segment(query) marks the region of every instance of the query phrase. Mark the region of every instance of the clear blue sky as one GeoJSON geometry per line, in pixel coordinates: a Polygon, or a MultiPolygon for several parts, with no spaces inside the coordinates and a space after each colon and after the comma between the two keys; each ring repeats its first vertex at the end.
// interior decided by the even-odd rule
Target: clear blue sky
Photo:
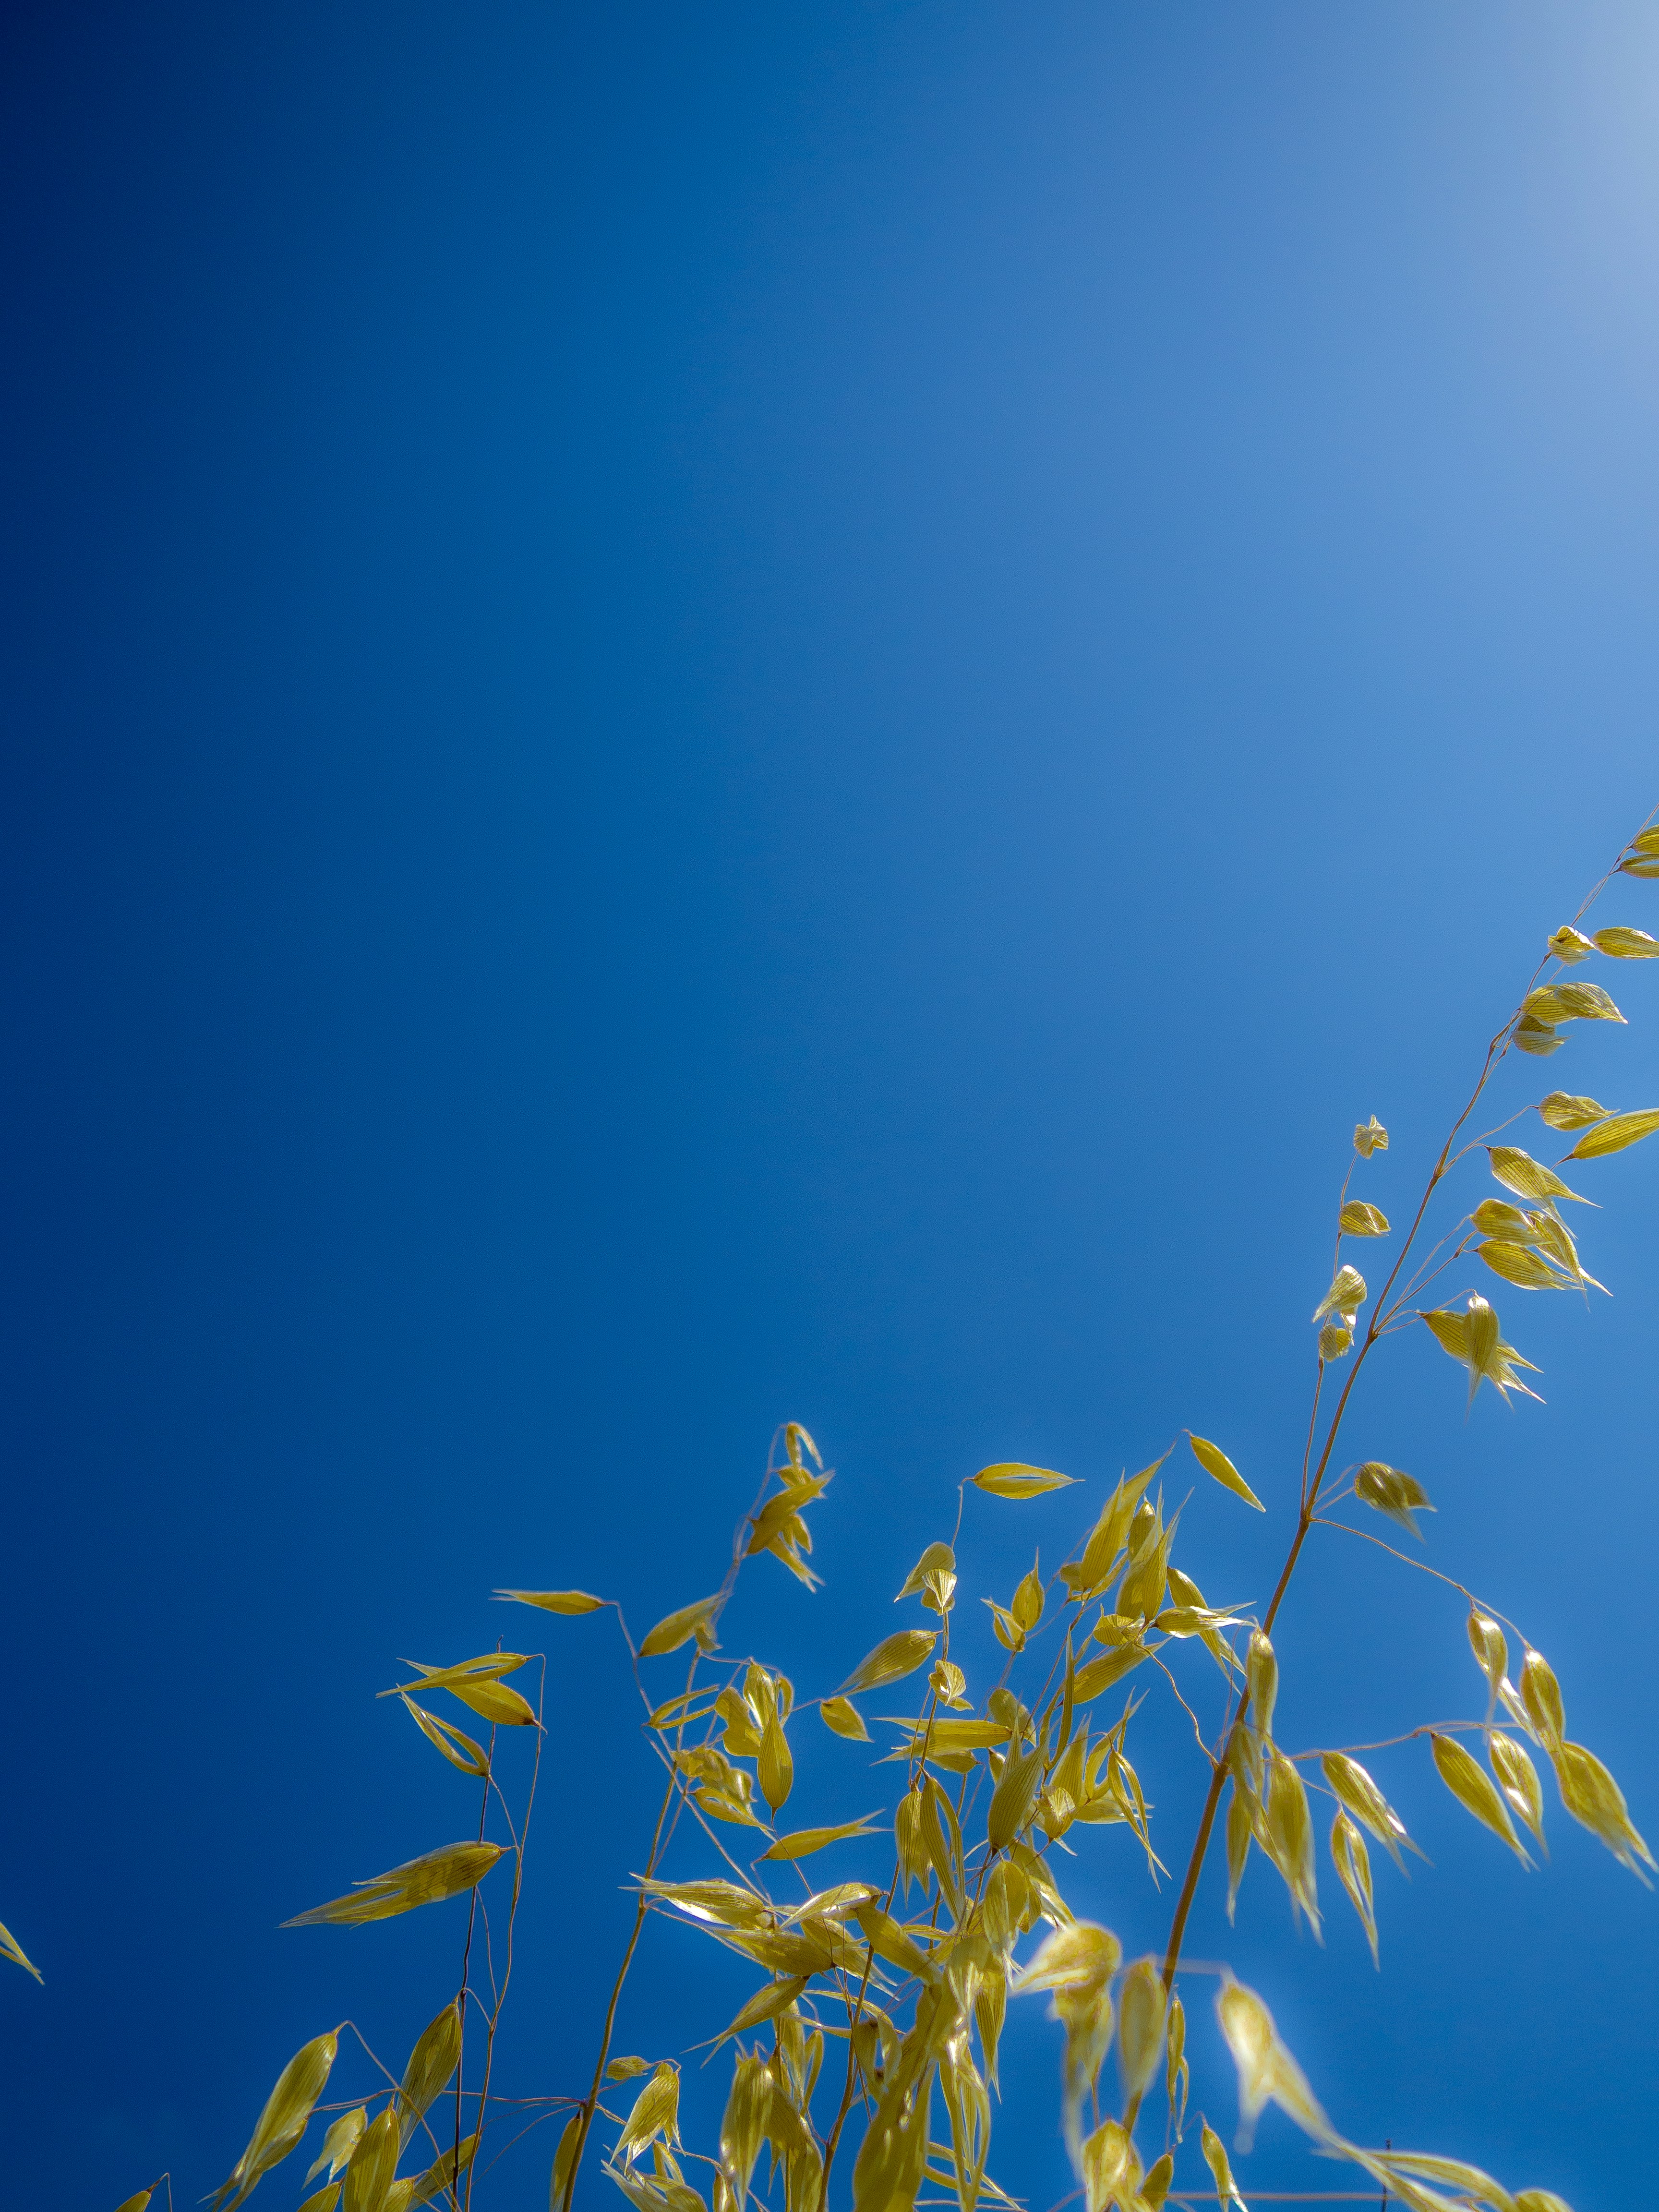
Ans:
{"type": "MultiPolygon", "coordinates": [[[[7,1584],[0,1909],[47,1977],[0,1976],[11,2201],[100,2212],[168,2165],[183,2206],[222,2178],[286,2055],[345,2014],[396,2058],[447,1993],[458,1907],[352,1934],[276,1923],[466,1825],[470,1794],[374,1695],[399,1655],[455,1658],[495,1638],[495,1585],[577,1583],[625,1594],[636,1624],[703,1590],[781,1419],[807,1421],[842,1472],[818,1521],[826,1595],[761,1580],[732,1627],[817,1686],[891,1623],[890,1591],[974,1467],[1017,1455],[1103,1482],[1188,1425],[1224,1439],[1273,1510],[1266,1530],[1204,1498],[1189,1517],[1199,1578],[1260,1600],[1283,1542],[1333,1196],[1354,1121],[1375,1110],[1395,1133],[1368,1194],[1401,1204],[1540,944],[1659,796],[1659,18],[1641,5],[1437,4],[632,4],[15,0],[0,33],[6,508],[0,891],[7,1584]]],[[[1436,1867],[1379,1877],[1384,1973],[1335,1898],[1327,1950],[1293,1941],[1278,1884],[1254,1871],[1232,1936],[1207,1887],[1192,1940],[1262,1986],[1342,2125],[1460,2152],[1592,2210],[1650,2191],[1659,1972],[1655,1902],[1558,1813],[1553,1865],[1523,1875],[1404,1752],[1385,1778],[1436,1867]]],[[[1526,1622],[1653,1837],[1659,1782],[1645,1637],[1658,1594],[1651,1349],[1659,1317],[1659,1146],[1604,1165],[1586,1256],[1614,1301],[1499,1302],[1550,1402],[1463,1412],[1458,1373],[1425,1340],[1399,1346],[1355,1435],[1436,1497],[1429,1552],[1526,1622]]],[[[556,1634],[554,1752],[503,2087],[578,2087],[650,1787],[613,1641],[580,1622],[556,1634]]],[[[1374,1736],[1473,1705],[1460,1613],[1425,1582],[1337,1557],[1283,1619],[1283,1731],[1303,1743],[1374,1736]]],[[[1033,2003],[1010,2061],[1001,2171],[1042,2206],[1061,2193],[1053,2036],[1033,2003]]],[[[1547,1076],[1628,1107],[1659,1103],[1659,975],[1624,970],[1632,1027],[1576,1040],[1547,1076]]],[[[1167,1917],[1122,1853],[1085,1847],[1078,1897],[1146,1949],[1167,1917]]],[[[660,1940],[621,2031],[632,2049],[702,1954],[660,1940]]],[[[1246,2172],[1261,2187],[1321,2185],[1290,2130],[1269,2120],[1246,2172]]],[[[496,2169],[489,2212],[540,2212],[547,2135],[496,2169]]],[[[1170,1834],[1188,1817],[1193,1770],[1167,1733],[1144,1765],[1170,1834]]],[[[1232,2126],[1225,2059],[1197,2025],[1198,2101],[1232,2126]]],[[[1604,917],[1659,927],[1659,885],[1631,885],[1604,917]]],[[[982,1517],[965,1549],[1000,1584],[1009,1559],[982,1517]]],[[[710,2033],[739,1977],[709,1976],[710,2033]]]]}

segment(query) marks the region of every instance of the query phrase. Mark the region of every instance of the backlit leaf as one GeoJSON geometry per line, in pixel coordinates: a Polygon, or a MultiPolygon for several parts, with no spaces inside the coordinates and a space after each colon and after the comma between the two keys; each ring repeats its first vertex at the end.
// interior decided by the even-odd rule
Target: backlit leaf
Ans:
{"type": "Polygon", "coordinates": [[[954,1553],[950,1545],[939,1540],[927,1547],[896,1597],[895,1603],[911,1595],[936,1595],[939,1588],[954,1589],[956,1577],[954,1553]]]}
{"type": "Polygon", "coordinates": [[[307,2043],[291,2058],[278,2077],[246,2149],[215,2197],[215,2203],[234,2207],[244,2201],[263,2175],[292,2151],[301,2139],[316,2101],[325,2085],[337,2051],[337,2033],[331,2032],[307,2043]]]}
{"type": "Polygon", "coordinates": [[[1344,1324],[1352,1329],[1355,1324],[1358,1308],[1367,1299],[1368,1291],[1364,1277],[1351,1266],[1344,1265],[1339,1268],[1329,1288],[1311,1316],[1313,1323],[1318,1323],[1332,1314],[1339,1315],[1344,1324]]]}
{"type": "Polygon", "coordinates": [[[3,1923],[0,1923],[0,1954],[21,1966],[39,1982],[43,1984],[43,1977],[25,1954],[15,1937],[3,1923]]]}
{"type": "Polygon", "coordinates": [[[1528,1647],[1524,1655],[1519,1686],[1520,1697],[1528,1721],[1547,1748],[1552,1748],[1565,1737],[1565,1705],[1557,1679],[1543,1656],[1528,1647]]]}
{"type": "Polygon", "coordinates": [[[1561,1004],[1566,1019],[1601,1019],[1623,1024],[1626,1019],[1605,989],[1598,985],[1580,981],[1563,981],[1553,987],[1555,995],[1561,1004]]]}
{"type": "Polygon", "coordinates": [[[1298,2065],[1279,2038],[1271,2014],[1257,1994],[1232,1979],[1224,1971],[1216,2012],[1238,2073],[1241,2118],[1247,2137],[1266,2102],[1273,2100],[1307,2133],[1323,2142],[1332,2140],[1329,2124],[1298,2065]]]}
{"type": "Polygon", "coordinates": [[[1540,1255],[1517,1243],[1492,1238],[1476,1246],[1477,1255],[1493,1273],[1506,1281],[1525,1289],[1569,1288],[1569,1279],[1547,1264],[1540,1255]]]}
{"type": "Polygon", "coordinates": [[[1403,1872],[1399,1844],[1411,1843],[1404,1825],[1367,1770],[1346,1753],[1324,1753],[1321,1762],[1325,1779],[1343,1808],[1353,1819],[1382,1842],[1403,1872]]]}
{"type": "Polygon", "coordinates": [[[1376,1152],[1387,1150],[1389,1146],[1388,1133],[1373,1113],[1367,1124],[1355,1126],[1353,1139],[1355,1150],[1360,1157],[1369,1158],[1376,1152]]]}
{"type": "Polygon", "coordinates": [[[367,2107],[360,2106],[343,2114],[327,2129],[320,2153],[305,2175],[307,2183],[326,2168],[331,2179],[348,2164],[357,2142],[368,2124],[367,2107]]]}
{"type": "Polygon", "coordinates": [[[342,2212],[384,2212],[399,2154],[399,2139],[395,2112],[388,2106],[369,2124],[357,2143],[345,2172],[342,2212]]]}
{"type": "Polygon", "coordinates": [[[1073,1704],[1084,1705],[1115,1685],[1148,1656],[1147,1648],[1142,1644],[1124,1646],[1107,1653],[1104,1656],[1086,1662],[1076,1669],[1073,1685],[1073,1704]]]}
{"type": "Polygon", "coordinates": [[[1431,1739],[1435,1765],[1448,1789],[1463,1807],[1508,1844],[1526,1866],[1532,1863],[1516,1836],[1504,1798],[1492,1779],[1456,1740],[1432,1732],[1431,1739]]]}
{"type": "Polygon", "coordinates": [[[1547,1127],[1565,1133],[1581,1129],[1607,1117],[1609,1110],[1588,1096],[1553,1091],[1539,1103],[1537,1109],[1547,1127]]]}
{"type": "Polygon", "coordinates": [[[462,1771],[480,1777],[489,1773],[489,1759],[482,1747],[462,1731],[422,1708],[405,1694],[402,1700],[424,1735],[452,1764],[462,1771]]]}
{"type": "Polygon", "coordinates": [[[462,2138],[458,2146],[453,2141],[436,2161],[413,2182],[408,2202],[407,2212],[452,2190],[458,2175],[467,2172],[473,2162],[478,2146],[479,2136],[477,2131],[462,2138]]]}
{"type": "Polygon", "coordinates": [[[993,1496],[1008,1499],[1021,1499],[1038,1497],[1060,1487],[1070,1486],[1078,1480],[1055,1471],[1018,1462],[995,1463],[979,1471],[971,1480],[975,1486],[993,1496]]]}
{"type": "Polygon", "coordinates": [[[793,1759],[781,1722],[775,1710],[767,1721],[757,1763],[760,1790],[775,1814],[787,1799],[792,1791],[793,1777],[793,1759]]]}
{"type": "Polygon", "coordinates": [[[1497,1316],[1486,1300],[1472,1295],[1462,1315],[1446,1309],[1425,1311],[1420,1316],[1444,1351],[1468,1367],[1470,1376],[1469,1397],[1472,1401],[1480,1381],[1489,1381],[1504,1397],[1511,1388],[1534,1398],[1538,1395],[1522,1382],[1515,1370],[1521,1366],[1537,1372],[1533,1363],[1526,1360],[1501,1338],[1497,1316]]]}
{"type": "Polygon", "coordinates": [[[1567,1157],[1571,1160],[1587,1160],[1619,1152],[1659,1130],[1659,1108],[1610,1115],[1581,1136],[1567,1157]]]}
{"type": "Polygon", "coordinates": [[[1515,1146],[1487,1146],[1492,1174],[1500,1183],[1537,1205],[1561,1197],[1588,1204],[1549,1169],[1515,1146]]]}
{"type": "Polygon", "coordinates": [[[895,1632],[868,1654],[843,1686],[843,1695],[883,1687],[915,1672],[930,1658],[938,1638],[935,1632],[913,1628],[895,1632]]]}
{"type": "Polygon", "coordinates": [[[1357,1498],[1397,1522],[1414,1536],[1421,1536],[1413,1516],[1418,1511],[1435,1510],[1414,1477],[1380,1462],[1366,1462],[1357,1470],[1353,1480],[1357,1498]]]}
{"type": "Polygon", "coordinates": [[[1602,1763],[1583,1746],[1562,1741],[1552,1753],[1560,1796],[1566,1811],[1598,1837],[1622,1863],[1645,1882],[1638,1860],[1652,1869],[1656,1863],[1645,1842],[1631,1823],[1626,1801],[1613,1777],[1602,1763]]]}
{"type": "Polygon", "coordinates": [[[1340,1231],[1345,1235],[1364,1237],[1378,1237],[1391,1234],[1391,1225],[1381,1209],[1373,1205],[1359,1201],[1349,1201],[1342,1206],[1339,1219],[1340,1231]]]}
{"type": "Polygon", "coordinates": [[[1243,2201],[1238,2193],[1232,2176],[1225,2147],[1205,2120],[1201,2124],[1201,2149],[1214,2180],[1218,2203],[1223,2212],[1230,2206],[1237,2206],[1239,2212],[1248,2212],[1243,2201]]]}
{"type": "Polygon", "coordinates": [[[641,1657],[663,1656],[678,1650],[695,1637],[704,1650],[713,1648],[712,1620],[722,1600],[717,1593],[669,1614],[657,1623],[640,1644],[641,1657]]]}
{"type": "Polygon", "coordinates": [[[1486,1678],[1492,1694],[1496,1697],[1507,1673],[1507,1641],[1498,1623],[1472,1607],[1467,1625],[1468,1639],[1476,1661],[1486,1678]]]}
{"type": "Polygon", "coordinates": [[[580,1590],[535,1591],[519,1589],[497,1589],[493,1595],[499,1600],[520,1602],[562,1615],[578,1615],[603,1608],[609,1601],[580,1590]]]}
{"type": "Polygon", "coordinates": [[[666,2061],[659,2063],[635,2101],[616,2147],[616,2154],[631,2163],[648,2143],[661,2135],[672,2142],[678,2142],[678,2069],[666,2061]]]}
{"type": "Polygon", "coordinates": [[[834,1696],[822,1700],[819,1707],[821,1717],[831,1731],[848,1740],[868,1742],[871,1739],[862,1717],[848,1698],[843,1696],[834,1696]]]}
{"type": "Polygon", "coordinates": [[[803,1829],[781,1837],[759,1856],[763,1860],[775,1861],[796,1860],[810,1855],[834,1843],[876,1832],[870,1824],[872,1816],[865,1816],[859,1820],[838,1825],[803,1829]]]}
{"type": "Polygon", "coordinates": [[[1415,2177],[1455,2188],[1495,2208],[1495,2212],[1515,2212],[1514,2200],[1488,2173],[1469,2163],[1437,2154],[1411,2152],[1389,2151],[1376,2155],[1377,2163],[1395,2176],[1415,2177]]]}
{"type": "Polygon", "coordinates": [[[456,2071],[462,2051],[462,2024],[459,2000],[446,2007],[423,2031],[409,2059],[395,2105],[398,2118],[400,2148],[406,2146],[416,2127],[456,2071]]]}
{"type": "Polygon", "coordinates": [[[1258,1510],[1265,1510],[1265,1507],[1228,1457],[1216,1444],[1188,1431],[1190,1446],[1200,1464],[1218,1483],[1258,1510]]]}
{"type": "Polygon", "coordinates": [[[1488,1757],[1504,1797],[1512,1813],[1524,1822],[1548,1856],[1543,1832],[1541,1790],[1535,1769],[1525,1749],[1500,1731],[1493,1730],[1488,1741],[1488,1757]]]}
{"type": "Polygon", "coordinates": [[[356,1925],[397,1915],[427,1904],[441,1901],[477,1886],[503,1854],[503,1847],[487,1843],[460,1843],[444,1846],[356,1886],[353,1893],[301,1914],[281,1924],[289,1926],[331,1923],[356,1925]]]}
{"type": "Polygon", "coordinates": [[[1616,926],[1595,932],[1593,940],[1597,950],[1607,956],[1619,958],[1659,958],[1659,943],[1649,933],[1637,928],[1616,926]]]}
{"type": "Polygon", "coordinates": [[[1118,2040],[1120,2069],[1126,2103],[1139,2101],[1153,2078],[1164,2047],[1167,2007],[1160,1964],[1155,1957],[1146,1956],[1133,1964],[1125,1976],[1118,1998],[1118,2040]]]}
{"type": "Polygon", "coordinates": [[[1346,1810],[1339,1810],[1330,1832],[1330,1851],[1338,1875],[1364,1928],[1376,1967],[1380,1965],[1369,1854],[1360,1831],[1346,1810]]]}

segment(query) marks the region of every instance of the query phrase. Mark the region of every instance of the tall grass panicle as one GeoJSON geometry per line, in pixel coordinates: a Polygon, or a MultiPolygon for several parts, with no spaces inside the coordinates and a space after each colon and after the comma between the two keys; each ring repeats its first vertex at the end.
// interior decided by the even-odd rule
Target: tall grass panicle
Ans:
{"type": "Polygon", "coordinates": [[[476,1827],[289,1923],[353,1925],[465,1896],[456,1985],[407,2061],[357,2099],[324,2105],[343,2028],[317,2037],[292,2058],[214,2203],[233,2212],[280,2160],[309,2147],[304,2212],[467,2211],[485,2196],[480,2148],[534,2119],[564,2115],[550,2172],[550,2212],[568,2212],[586,2166],[644,2212],[747,2212],[766,2152],[769,2212],[909,2212],[922,2190],[946,2191],[964,2212],[1014,2206],[1016,2178],[991,2172],[999,2045],[1009,1998],[1047,1994],[1063,2034],[1060,2116],[1085,2212],[1146,2212],[1212,2189],[1223,2212],[1243,2204],[1218,2135],[1188,2120],[1192,2066],[1212,2062],[1188,2046],[1188,1996],[1206,1990],[1236,2071],[1243,2140],[1267,2102],[1411,2211],[1567,2212],[1547,2187],[1510,2187],[1455,2156],[1363,2148],[1341,2133],[1279,2033],[1267,2001],[1222,1968],[1182,1969],[1189,1911],[1219,1827],[1230,1912],[1253,1850],[1285,1884],[1292,1915],[1320,1927],[1320,1827],[1337,1882],[1378,1957],[1372,1845],[1399,1863],[1413,1845],[1382,1780],[1348,1748],[1294,1749],[1277,1738],[1274,1626],[1316,1528],[1375,1544],[1440,1584],[1470,1644],[1469,1717],[1419,1727],[1380,1748],[1393,1760],[1422,1757],[1495,1844],[1525,1860],[1545,1848],[1544,1765],[1565,1808],[1642,1881],[1656,1863],[1610,1771],[1569,1729],[1563,1692],[1547,1660],[1496,1604],[1407,1550],[1431,1502],[1412,1474],[1378,1460],[1345,1464],[1340,1447],[1360,1376],[1391,1338],[1423,1327],[1479,1389],[1534,1395],[1493,1299],[1517,1291],[1597,1292],[1569,1224],[1583,1181],[1607,1193],[1604,1163],[1659,1130],[1659,1106],[1626,1112],[1559,1088],[1474,1134],[1497,1076],[1558,1052],[1575,1023],[1626,1018],[1593,972],[1659,957],[1655,937],[1629,925],[1584,927],[1603,889],[1659,877],[1659,829],[1645,827],[1563,928],[1486,1054],[1408,1221],[1395,1225],[1364,1194],[1367,1163],[1390,1141],[1376,1116],[1354,1130],[1352,1160],[1334,1206],[1330,1280],[1310,1285],[1313,1384],[1298,1488],[1260,1498],[1220,1443],[1179,1429],[1158,1461],[1117,1481],[1054,1574],[1032,1568],[965,1611],[955,1550],[964,1512],[1007,1516],[1012,1540],[1026,1503],[1074,1486],[1067,1473],[1016,1462],[985,1467],[957,1485],[949,1537],[930,1543],[898,1587],[904,1625],[807,1696],[763,1658],[721,1651],[720,1626],[741,1572],[764,1557],[813,1588],[809,1521],[831,1479],[806,1428],[787,1423],[718,1584],[634,1639],[619,1601],[574,1589],[496,1593],[545,1617],[611,1611],[640,1692],[645,1746],[663,1778],[623,1955],[595,2019],[592,2078],[527,2109],[491,2092],[543,1741],[539,1710],[508,1679],[542,1662],[505,1650],[411,1670],[382,1693],[480,1793],[476,1827]],[[730,2045],[731,2087],[717,2141],[691,2147],[680,2137],[678,2061],[614,2054],[617,2004],[654,1915],[686,1919],[754,1967],[756,1987],[734,2019],[663,2021],[660,2049],[730,2045]],[[1203,1470],[1214,1513],[1271,1512],[1287,1528],[1281,1571],[1261,1614],[1214,1607],[1180,1564],[1162,1476],[1170,1457],[1203,1470]],[[1150,1874],[1180,1869],[1163,1952],[1127,1962],[1112,1930],[1073,1915],[1062,1893],[1062,1859],[1114,1828],[1150,1874]],[[1209,1770],[1194,1833],[1156,1834],[1133,1762],[1137,1738],[1165,1729],[1209,1770]],[[793,1732],[822,1728],[845,1742],[854,1816],[792,1829],[793,1732]],[[890,1870],[876,1880],[835,1880],[837,1845],[874,1835],[890,1841],[890,1870]],[[872,1761],[869,1699],[904,1684],[914,1708],[872,1761]],[[524,1730],[532,1747],[510,1800],[495,1770],[502,1730],[524,1730]],[[961,1659],[970,1621],[1001,1669],[977,1698],[961,1659]],[[1534,1111],[1547,1149],[1571,1141],[1553,1165],[1506,1139],[1534,1111]],[[487,1880],[499,1927],[485,1942],[487,1880]],[[1117,2095],[1102,2087],[1115,2044],[1117,2095]]]}

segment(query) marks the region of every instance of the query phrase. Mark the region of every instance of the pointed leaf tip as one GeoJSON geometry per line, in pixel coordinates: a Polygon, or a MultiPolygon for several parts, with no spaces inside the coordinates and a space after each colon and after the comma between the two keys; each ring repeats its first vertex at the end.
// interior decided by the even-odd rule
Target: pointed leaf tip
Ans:
{"type": "Polygon", "coordinates": [[[1188,1431],[1190,1446],[1200,1464],[1217,1482],[1256,1510],[1265,1511],[1265,1507],[1226,1455],[1218,1445],[1188,1431]]]}
{"type": "Polygon", "coordinates": [[[1049,1469],[1018,1462],[1002,1462],[983,1468],[970,1479],[974,1486],[990,1495],[1010,1500],[1018,1500],[1038,1497],[1055,1489],[1073,1485],[1079,1479],[1049,1469]]]}

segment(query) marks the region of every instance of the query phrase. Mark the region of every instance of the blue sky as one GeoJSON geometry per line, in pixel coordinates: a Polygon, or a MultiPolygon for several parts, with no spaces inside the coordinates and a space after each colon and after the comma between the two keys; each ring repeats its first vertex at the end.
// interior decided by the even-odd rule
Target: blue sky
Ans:
{"type": "MultiPolygon", "coordinates": [[[[170,2166],[181,2205],[222,2178],[288,2053],[347,2014],[396,2059],[447,1992],[458,1907],[362,1931],[277,1931],[288,1914],[466,1827],[464,1788],[374,1696],[399,1655],[456,1658],[501,1632],[495,1586],[580,1583],[622,1595],[637,1626],[709,1584],[780,1419],[805,1420],[841,1472],[818,1516],[822,1595],[757,1577],[728,1630],[817,1685],[885,1632],[892,1591],[975,1467],[1012,1455],[1105,1483],[1189,1426],[1224,1440],[1272,1508],[1265,1528],[1205,1496],[1185,1523],[1200,1580],[1261,1599],[1283,1546],[1333,1200],[1356,1118],[1394,1130],[1365,1194],[1403,1206],[1541,944],[1658,799],[1659,24],[1633,5],[21,5],[4,25],[7,561],[0,795],[9,1688],[0,1911],[47,1976],[0,1984],[17,2200],[103,2208],[170,2166]]],[[[1211,1883],[1192,1940],[1261,1986],[1341,2125],[1461,2152],[1589,2210],[1645,2179],[1659,2018],[1655,1902],[1558,1813],[1552,1865],[1525,1875],[1401,1753],[1384,1778],[1436,1863],[1406,1887],[1380,1867],[1383,1974],[1338,1899],[1322,1952],[1257,1868],[1230,1934],[1211,1883]]],[[[1549,1404],[1475,1407],[1431,1344],[1402,1340],[1363,1403],[1354,1444],[1415,1471],[1439,1504],[1427,1553],[1525,1621],[1651,1836],[1659,1779],[1643,1637],[1658,1593],[1651,1389],[1659,1148],[1602,1165],[1585,1255],[1613,1302],[1499,1301],[1549,1404]]],[[[580,2087],[651,1787],[613,1638],[554,1624],[550,1790],[526,1911],[511,2094],[580,2087]]],[[[1304,1742],[1363,1740],[1474,1706],[1460,1612],[1424,1579],[1331,1553],[1283,1616],[1283,1730],[1304,1742]]],[[[1633,1021],[1503,1079],[1505,1112],[1557,1081],[1627,1107],[1659,1102],[1653,974],[1610,975],[1633,1021]]],[[[1009,2057],[1000,2170],[1042,2207],[1062,2192],[1052,2032],[1032,2008],[1009,2057]]],[[[1062,1501],[969,1522],[966,1567],[999,1587],[1080,1521],[1062,1501]]],[[[1136,1950],[1161,1941],[1168,1902],[1103,1850],[1078,1892],[1136,1950]]],[[[637,2048],[702,1954],[659,1940],[621,2032],[637,2048]]],[[[1320,2186],[1292,2132],[1269,2120],[1242,2179],[1320,2186]]],[[[1143,1766],[1176,1836],[1194,1774],[1159,1723],[1143,1766]]],[[[503,2212],[545,2202],[545,2131],[491,2176],[503,2212]]],[[[803,1756],[801,1810],[860,1786],[827,1742],[803,1756]]],[[[1196,2100],[1232,2124],[1226,2061],[1206,2027],[1196,2100]]],[[[1658,929],[1659,886],[1632,884],[1601,915],[1658,929]]]]}

